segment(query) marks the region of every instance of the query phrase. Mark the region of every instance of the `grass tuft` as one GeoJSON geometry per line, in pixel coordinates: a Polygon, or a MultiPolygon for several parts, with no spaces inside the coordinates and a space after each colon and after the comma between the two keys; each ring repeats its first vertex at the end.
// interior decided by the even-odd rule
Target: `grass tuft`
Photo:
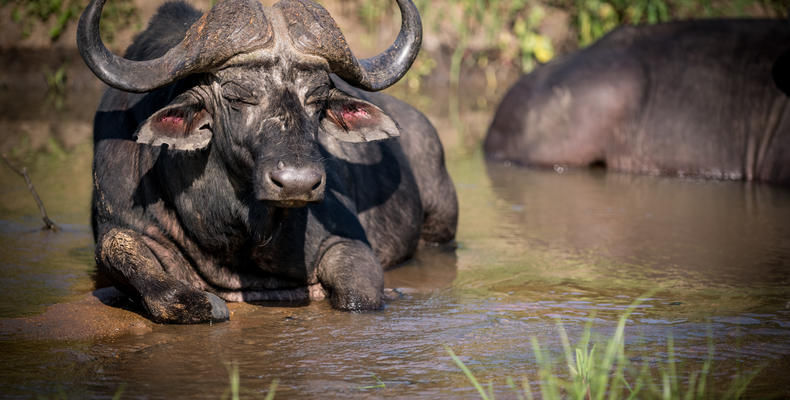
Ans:
{"type": "Polygon", "coordinates": [[[493,399],[493,395],[491,398],[469,369],[457,356],[448,345],[444,347],[452,359],[455,363],[464,373],[478,392],[483,400],[489,400],[493,399]]]}
{"type": "MultiPolygon", "coordinates": [[[[708,355],[700,370],[690,372],[687,381],[682,382],[675,353],[674,341],[671,336],[667,338],[667,361],[653,368],[646,360],[639,366],[631,362],[625,351],[625,328],[627,320],[640,301],[631,305],[619,319],[614,333],[602,343],[591,343],[591,322],[587,323],[581,338],[574,348],[571,344],[560,320],[556,324],[564,355],[564,367],[568,370],[564,375],[556,372],[561,369],[549,356],[536,337],[530,338],[537,365],[539,395],[543,399],[613,400],[624,399],[677,399],[690,400],[711,398],[730,399],[740,399],[761,368],[746,374],[737,374],[724,391],[712,393],[710,382],[713,354],[712,334],[709,330],[708,355]]],[[[445,350],[484,400],[494,400],[494,393],[492,385],[486,391],[472,372],[447,345],[445,350]]],[[[506,386],[514,392],[519,399],[535,399],[529,379],[525,375],[520,388],[512,377],[506,377],[506,386]]]]}

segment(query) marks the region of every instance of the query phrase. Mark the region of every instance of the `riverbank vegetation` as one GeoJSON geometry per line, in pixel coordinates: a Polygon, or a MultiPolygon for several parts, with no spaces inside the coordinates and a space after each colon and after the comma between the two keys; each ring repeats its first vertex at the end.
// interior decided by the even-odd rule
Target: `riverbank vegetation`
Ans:
{"type": "MultiPolygon", "coordinates": [[[[525,72],[551,59],[556,53],[587,45],[621,24],[652,24],[677,19],[723,17],[787,17],[790,5],[786,0],[518,0],[505,2],[490,0],[414,0],[422,16],[427,42],[434,43],[429,50],[441,49],[450,52],[450,80],[457,84],[459,64],[469,58],[484,64],[494,61],[504,65],[515,65],[525,72]]],[[[57,41],[70,25],[75,24],[88,0],[0,0],[0,7],[10,10],[10,14],[23,36],[30,35],[37,25],[46,26],[50,41],[57,41]]],[[[393,0],[325,0],[320,2],[331,8],[340,8],[355,25],[364,27],[364,41],[375,42],[374,36],[385,34],[380,27],[392,24],[391,17],[398,14],[393,0]]],[[[110,43],[118,30],[143,28],[139,13],[140,8],[155,8],[161,0],[113,0],[107,2],[103,12],[102,32],[110,43]]],[[[434,55],[428,54],[423,63],[427,65],[413,71],[419,76],[425,76],[437,64],[426,60],[434,55]]],[[[198,6],[211,6],[216,0],[197,0],[198,6]]]]}
{"type": "MultiPolygon", "coordinates": [[[[70,25],[75,24],[88,2],[84,0],[0,0],[0,5],[11,10],[11,18],[17,25],[22,37],[30,36],[37,26],[45,25],[48,38],[52,42],[57,41],[70,25]]],[[[104,40],[112,42],[116,33],[120,30],[134,25],[139,27],[139,20],[136,7],[132,0],[114,0],[107,3],[104,9],[101,25],[104,40]]]]}
{"type": "MultiPolygon", "coordinates": [[[[719,17],[787,17],[790,5],[786,0],[516,0],[506,2],[490,0],[414,0],[421,13],[424,29],[423,49],[405,78],[390,90],[397,95],[406,98],[433,119],[446,118],[462,150],[477,149],[483,133],[469,129],[481,120],[469,121],[469,113],[477,111],[488,115],[505,91],[518,76],[557,56],[587,45],[621,24],[648,24],[677,19],[719,17]]],[[[12,20],[4,28],[0,48],[22,50],[34,44],[39,50],[43,42],[62,49],[76,47],[74,35],[76,22],[88,0],[0,0],[0,12],[12,20]]],[[[393,0],[318,0],[335,16],[355,50],[374,52],[390,44],[399,26],[397,7],[393,0]]],[[[104,39],[119,53],[164,0],[109,0],[103,12],[102,31],[104,39]]],[[[81,62],[70,56],[43,67],[40,74],[48,94],[47,105],[56,111],[67,108],[69,93],[75,85],[74,69],[89,75],[87,68],[72,68],[81,62]]],[[[208,9],[217,0],[186,0],[201,9],[208,9]]],[[[269,5],[277,0],[261,0],[269,5]]]]}

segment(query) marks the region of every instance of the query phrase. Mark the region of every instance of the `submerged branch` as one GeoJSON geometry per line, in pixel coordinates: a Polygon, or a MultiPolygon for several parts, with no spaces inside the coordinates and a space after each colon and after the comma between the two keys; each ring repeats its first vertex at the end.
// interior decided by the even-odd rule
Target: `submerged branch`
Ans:
{"type": "Polygon", "coordinates": [[[44,228],[57,232],[59,228],[48,216],[43,203],[38,194],[27,172],[26,167],[18,168],[10,162],[6,155],[0,153],[0,156],[9,168],[20,176],[24,178],[28,189],[34,197],[42,217],[45,226],[44,228]]]}

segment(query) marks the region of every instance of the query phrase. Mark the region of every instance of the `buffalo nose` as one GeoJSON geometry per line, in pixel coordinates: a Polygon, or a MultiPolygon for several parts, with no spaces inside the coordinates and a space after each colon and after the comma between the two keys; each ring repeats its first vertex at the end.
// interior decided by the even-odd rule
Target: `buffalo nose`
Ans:
{"type": "Polygon", "coordinates": [[[319,163],[306,163],[298,165],[289,165],[280,160],[275,166],[262,164],[255,176],[255,196],[257,200],[266,201],[272,206],[289,208],[304,206],[308,203],[315,203],[323,200],[326,183],[326,175],[323,166],[319,163]]]}
{"type": "Polygon", "coordinates": [[[270,173],[271,182],[286,196],[291,195],[296,196],[305,195],[309,195],[320,187],[323,180],[322,174],[313,168],[305,167],[301,168],[285,168],[279,169],[270,173]]]}

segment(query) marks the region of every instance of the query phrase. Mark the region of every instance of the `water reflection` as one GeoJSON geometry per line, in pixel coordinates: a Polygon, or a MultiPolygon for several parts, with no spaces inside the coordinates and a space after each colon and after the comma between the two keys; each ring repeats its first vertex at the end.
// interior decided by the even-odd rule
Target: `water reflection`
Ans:
{"type": "Polygon", "coordinates": [[[430,293],[431,291],[451,287],[457,275],[457,256],[453,244],[422,247],[413,259],[404,264],[390,270],[385,275],[385,287],[395,289],[401,293],[430,293]]]}
{"type": "Polygon", "coordinates": [[[620,272],[658,283],[668,282],[691,289],[712,288],[760,288],[766,290],[787,288],[790,276],[790,190],[769,185],[737,182],[703,181],[628,175],[595,171],[572,171],[562,174],[490,163],[485,166],[491,187],[507,225],[499,230],[500,235],[517,237],[526,243],[564,251],[576,252],[579,257],[589,254],[588,260],[599,258],[633,267],[620,272]]]}

